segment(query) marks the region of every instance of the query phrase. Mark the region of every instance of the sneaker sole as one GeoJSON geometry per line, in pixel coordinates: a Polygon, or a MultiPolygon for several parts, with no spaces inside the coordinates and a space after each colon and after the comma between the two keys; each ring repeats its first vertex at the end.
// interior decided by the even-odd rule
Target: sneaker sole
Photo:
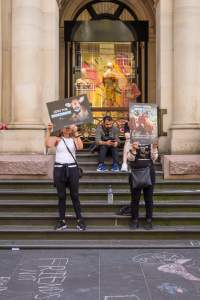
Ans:
{"type": "Polygon", "coordinates": [[[77,226],[75,227],[80,231],[85,231],[86,229],[87,228],[82,229],[81,227],[77,226]]]}
{"type": "Polygon", "coordinates": [[[57,228],[54,230],[59,231],[60,231],[67,228],[66,224],[65,226],[61,227],[62,228],[57,228]]]}
{"type": "Polygon", "coordinates": [[[148,231],[149,230],[153,230],[153,226],[152,228],[145,228],[144,226],[144,229],[148,231]]]}

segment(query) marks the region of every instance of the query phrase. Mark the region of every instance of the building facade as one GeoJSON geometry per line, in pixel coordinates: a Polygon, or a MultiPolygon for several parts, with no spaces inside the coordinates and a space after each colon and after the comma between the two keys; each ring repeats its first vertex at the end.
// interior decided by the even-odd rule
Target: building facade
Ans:
{"type": "MultiPolygon", "coordinates": [[[[134,64],[130,63],[132,75],[138,84],[142,93],[140,97],[140,102],[156,103],[160,110],[160,124],[162,131],[159,141],[160,153],[183,154],[200,153],[200,73],[199,40],[198,36],[200,28],[200,0],[135,0],[113,1],[63,0],[1,0],[0,5],[1,20],[0,25],[0,122],[8,124],[8,130],[0,130],[0,153],[43,153],[45,129],[49,119],[47,110],[46,103],[74,95],[75,84],[83,66],[86,70],[89,53],[93,53],[94,61],[97,54],[105,59],[107,51],[113,56],[118,52],[118,61],[121,49],[125,49],[127,59],[134,60],[134,64]],[[116,36],[116,41],[81,41],[74,38],[66,40],[65,32],[69,30],[69,21],[73,21],[75,25],[79,22],[91,21],[92,19],[99,23],[109,19],[111,26],[114,21],[127,22],[135,22],[138,29],[143,21],[148,23],[148,38],[123,41],[116,36]]],[[[122,112],[124,102],[120,102],[122,112]]],[[[102,112],[104,106],[103,102],[100,106],[102,112]]]]}

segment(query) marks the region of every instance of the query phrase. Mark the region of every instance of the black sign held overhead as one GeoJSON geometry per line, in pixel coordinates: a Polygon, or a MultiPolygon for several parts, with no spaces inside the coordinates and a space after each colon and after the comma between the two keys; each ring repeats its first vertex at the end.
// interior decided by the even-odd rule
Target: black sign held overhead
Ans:
{"type": "Polygon", "coordinates": [[[92,123],[93,119],[87,95],[80,95],[62,100],[50,102],[47,103],[48,112],[49,112],[50,119],[54,126],[53,127],[54,132],[65,127],[67,127],[73,124],[74,125],[78,125],[86,123],[92,123]]]}

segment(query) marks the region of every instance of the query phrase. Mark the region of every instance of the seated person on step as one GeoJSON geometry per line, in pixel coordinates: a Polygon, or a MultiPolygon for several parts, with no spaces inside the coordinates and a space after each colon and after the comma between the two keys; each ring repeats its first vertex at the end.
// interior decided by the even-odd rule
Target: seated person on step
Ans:
{"type": "Polygon", "coordinates": [[[111,171],[118,172],[119,170],[119,155],[118,151],[119,139],[119,129],[115,126],[113,125],[113,121],[111,116],[104,116],[103,121],[103,123],[97,127],[96,132],[96,143],[99,147],[99,162],[98,166],[97,171],[102,172],[106,171],[108,170],[104,163],[107,153],[110,152],[112,156],[113,160],[112,168],[111,171]]]}

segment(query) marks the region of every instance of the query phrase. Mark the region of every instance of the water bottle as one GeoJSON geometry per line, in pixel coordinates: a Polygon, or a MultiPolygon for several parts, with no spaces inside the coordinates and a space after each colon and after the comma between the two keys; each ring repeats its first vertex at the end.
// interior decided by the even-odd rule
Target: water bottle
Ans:
{"type": "Polygon", "coordinates": [[[113,186],[109,185],[108,192],[108,204],[113,204],[113,192],[112,187],[113,186]]]}

